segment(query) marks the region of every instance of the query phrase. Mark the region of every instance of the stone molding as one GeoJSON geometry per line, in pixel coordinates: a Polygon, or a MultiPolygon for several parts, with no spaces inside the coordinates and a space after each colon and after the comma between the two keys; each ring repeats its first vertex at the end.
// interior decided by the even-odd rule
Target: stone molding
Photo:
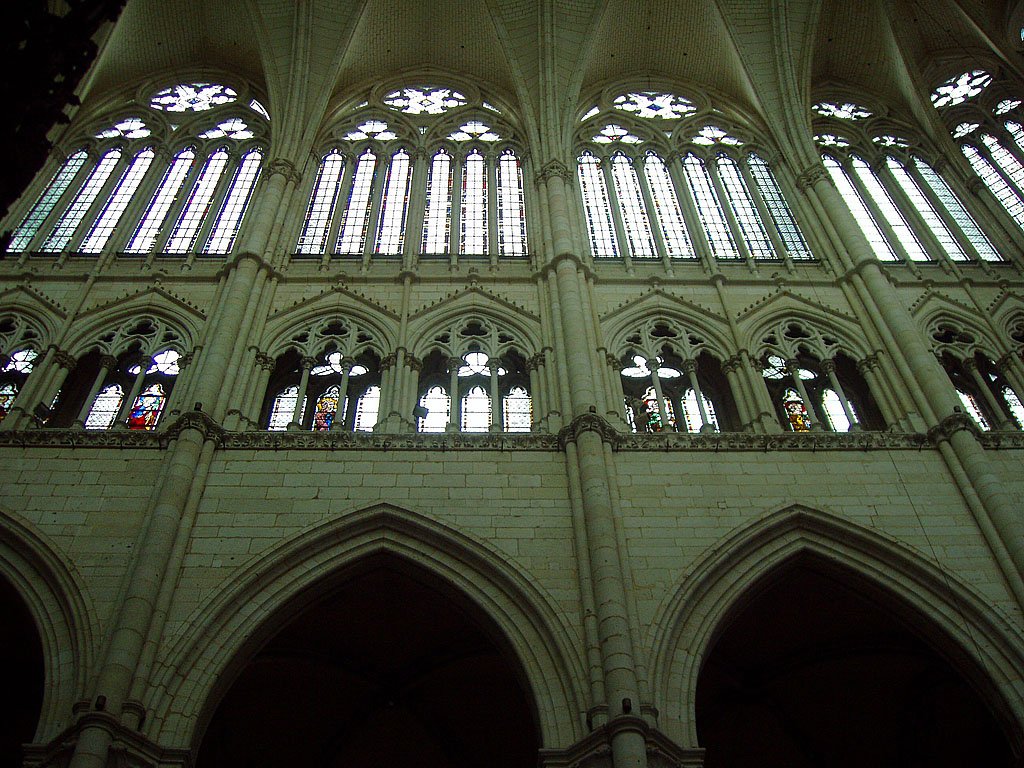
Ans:
{"type": "Polygon", "coordinates": [[[37,766],[64,766],[69,765],[81,732],[88,727],[99,727],[110,733],[112,739],[108,755],[108,765],[118,768],[170,768],[176,766],[187,768],[193,764],[190,750],[161,747],[138,732],[122,724],[111,713],[99,711],[89,711],[82,714],[75,723],[47,744],[29,744],[24,747],[25,766],[33,768],[37,766]]]}
{"type": "Polygon", "coordinates": [[[540,749],[539,765],[545,768],[612,768],[611,740],[614,734],[624,731],[639,733],[644,738],[649,768],[701,768],[704,764],[704,748],[681,748],[639,716],[622,715],[599,727],[575,744],[565,749],[540,749]]]}
{"type": "Polygon", "coordinates": [[[970,433],[976,438],[981,434],[979,429],[971,417],[964,413],[957,412],[945,417],[934,427],[928,430],[927,437],[930,442],[936,445],[944,441],[948,441],[957,431],[966,431],[970,433]]]}
{"type": "Polygon", "coordinates": [[[602,440],[616,446],[621,435],[610,423],[602,417],[594,413],[585,413],[575,418],[558,433],[558,444],[560,449],[564,449],[568,443],[577,441],[584,432],[596,432],[602,440]]]}

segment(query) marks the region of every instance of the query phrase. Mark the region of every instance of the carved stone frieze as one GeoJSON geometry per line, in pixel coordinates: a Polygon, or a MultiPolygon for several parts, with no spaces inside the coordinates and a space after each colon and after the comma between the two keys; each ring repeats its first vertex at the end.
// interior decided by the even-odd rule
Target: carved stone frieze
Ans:
{"type": "Polygon", "coordinates": [[[980,431],[971,417],[964,413],[953,413],[946,417],[938,424],[927,432],[927,437],[930,442],[937,445],[943,441],[948,441],[956,432],[967,431],[976,437],[980,436],[980,431]]]}
{"type": "Polygon", "coordinates": [[[575,442],[585,432],[595,432],[601,437],[603,441],[608,442],[615,446],[624,435],[618,431],[604,418],[594,413],[587,413],[576,417],[558,433],[558,444],[562,449],[570,442],[575,442]]]}

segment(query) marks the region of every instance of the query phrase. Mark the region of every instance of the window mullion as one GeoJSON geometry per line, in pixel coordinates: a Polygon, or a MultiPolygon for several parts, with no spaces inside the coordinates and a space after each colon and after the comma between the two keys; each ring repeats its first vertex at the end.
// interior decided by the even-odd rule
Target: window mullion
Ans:
{"type": "Polygon", "coordinates": [[[696,258],[703,258],[708,265],[715,263],[714,253],[699,214],[695,207],[695,196],[682,169],[682,162],[684,155],[674,154],[665,160],[670,177],[674,184],[676,198],[680,205],[680,209],[694,248],[696,258]]]}
{"type": "Polygon", "coordinates": [[[1024,186],[1017,183],[1009,172],[996,159],[993,153],[987,144],[983,141],[979,141],[973,145],[996,171],[1018,198],[1024,200],[1024,186]]]}
{"type": "Polygon", "coordinates": [[[179,217],[189,200],[203,170],[216,150],[214,150],[203,156],[197,154],[184,181],[179,187],[177,197],[169,207],[163,218],[160,229],[150,253],[150,257],[164,252],[168,242],[175,229],[179,217]]]}
{"type": "Polygon", "coordinates": [[[117,227],[107,242],[105,250],[115,253],[122,253],[132,238],[148,206],[149,202],[155,194],[174,157],[166,148],[153,146],[154,158],[142,182],[121,217],[117,227]]]}
{"type": "Polygon", "coordinates": [[[634,159],[633,165],[646,209],[651,230],[657,252],[665,266],[666,270],[671,271],[671,263],[665,243],[663,230],[657,211],[642,157],[634,159]]]}
{"type": "Polygon", "coordinates": [[[612,220],[619,247],[620,254],[628,270],[632,271],[632,258],[629,241],[625,231],[621,207],[616,191],[612,174],[612,157],[602,157],[600,163],[602,178],[608,197],[612,220]]]}
{"type": "Polygon", "coordinates": [[[378,155],[379,160],[374,166],[372,181],[369,216],[366,224],[362,255],[362,260],[364,267],[369,265],[376,238],[385,190],[389,173],[394,157],[394,153],[385,153],[383,148],[374,153],[378,155]]]}
{"type": "Polygon", "coordinates": [[[872,169],[879,181],[888,192],[896,207],[903,216],[907,224],[933,262],[956,263],[950,257],[932,230],[896,178],[887,164],[885,158],[881,158],[872,169]]]}
{"type": "Polygon", "coordinates": [[[410,198],[408,208],[406,224],[406,236],[403,246],[403,259],[405,267],[411,267],[418,252],[421,247],[425,222],[427,185],[429,181],[429,166],[430,160],[426,152],[421,149],[409,150],[412,156],[410,187],[410,198]]]}
{"type": "Polygon", "coordinates": [[[193,244],[186,258],[186,264],[190,264],[194,261],[196,254],[202,251],[220,214],[221,209],[240,166],[241,161],[244,156],[236,150],[228,152],[228,162],[219,177],[215,191],[201,224],[197,231],[193,244]]]}
{"type": "Polygon", "coordinates": [[[751,269],[755,268],[755,261],[748,247],[745,236],[736,218],[732,202],[719,175],[717,164],[713,159],[709,159],[704,162],[704,167],[710,178],[739,253],[751,269]]]}
{"type": "MultiPolygon", "coordinates": [[[[979,263],[986,262],[982,257],[973,243],[959,225],[920,172],[915,162],[911,160],[904,164],[904,168],[916,184],[918,188],[932,206],[954,238],[960,245],[971,261],[975,261],[979,263]]],[[[938,171],[933,168],[933,172],[938,175],[938,171]]]]}
{"type": "MultiPolygon", "coordinates": [[[[99,155],[94,150],[89,150],[81,167],[76,171],[64,190],[44,217],[24,248],[20,264],[29,253],[37,249],[85,181],[98,160],[99,155]]],[[[52,160],[45,175],[40,174],[41,186],[34,186],[23,195],[24,206],[19,206],[17,213],[6,218],[15,235],[28,218],[46,191],[66,164],[77,152],[63,157],[51,153],[52,160]]]]}
{"type": "Polygon", "coordinates": [[[329,263],[331,254],[338,254],[338,243],[341,229],[345,219],[346,211],[358,161],[358,156],[348,153],[342,153],[343,161],[342,177],[328,232],[323,259],[324,266],[329,263]]]}
{"type": "Polygon", "coordinates": [[[852,166],[852,162],[848,161],[841,163],[848,179],[859,195],[863,204],[867,208],[890,248],[897,256],[900,261],[907,264],[914,263],[910,258],[900,239],[893,230],[887,218],[882,211],[856,171],[852,166]]]}
{"type": "Polygon", "coordinates": [[[762,226],[770,241],[776,256],[785,262],[787,266],[792,267],[792,259],[778,231],[775,221],[763,199],[760,188],[749,169],[749,157],[745,162],[736,161],[736,163],[749,194],[754,203],[757,212],[761,220],[762,226]]]}
{"type": "MultiPolygon", "coordinates": [[[[495,267],[498,262],[498,230],[497,171],[497,162],[498,156],[495,152],[493,150],[485,154],[485,164],[487,184],[487,223],[488,251],[490,264],[495,267]]],[[[501,410],[501,403],[498,401],[492,404],[492,415],[495,409],[501,410]]],[[[493,424],[495,419],[491,419],[493,424]]]]}
{"type": "Polygon", "coordinates": [[[453,266],[457,263],[457,258],[460,252],[460,246],[463,214],[462,209],[462,194],[463,174],[466,152],[460,151],[453,154],[451,166],[452,179],[451,188],[451,224],[449,230],[449,255],[450,261],[453,266]]]}
{"type": "Polygon", "coordinates": [[[40,225],[25,250],[26,253],[37,251],[49,236],[53,229],[84,185],[93,171],[97,166],[103,154],[90,148],[86,161],[40,225]]]}
{"type": "Polygon", "coordinates": [[[124,174],[134,160],[134,155],[130,155],[126,150],[122,148],[120,157],[103,185],[76,228],[64,251],[72,253],[77,252],[103,210],[124,174]]]}

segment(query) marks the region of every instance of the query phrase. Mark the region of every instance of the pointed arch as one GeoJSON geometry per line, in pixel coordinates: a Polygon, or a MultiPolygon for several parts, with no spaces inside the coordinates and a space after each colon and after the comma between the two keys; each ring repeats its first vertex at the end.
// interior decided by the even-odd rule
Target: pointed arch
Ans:
{"type": "Polygon", "coordinates": [[[834,570],[877,599],[893,604],[928,629],[928,640],[975,686],[994,711],[1016,753],[1024,747],[1024,689],[1017,671],[1024,666],[1024,634],[984,597],[950,573],[887,536],[825,512],[794,503],[771,512],[760,519],[731,533],[693,566],[677,590],[663,602],[652,623],[652,677],[655,689],[655,705],[663,714],[662,724],[669,735],[684,745],[697,746],[695,701],[698,675],[723,625],[770,576],[794,565],[808,562],[834,570]]]}
{"type": "Polygon", "coordinates": [[[538,319],[531,313],[501,298],[479,288],[471,288],[454,295],[435,305],[422,309],[410,317],[409,336],[414,354],[421,357],[429,353],[434,344],[435,336],[447,330],[453,325],[476,319],[513,334],[516,348],[526,356],[534,354],[542,348],[538,319]]]}
{"type": "Polygon", "coordinates": [[[15,589],[27,606],[33,618],[42,644],[45,673],[43,703],[35,741],[49,741],[70,724],[73,703],[86,694],[86,673],[93,668],[96,613],[81,586],[79,576],[70,563],[48,539],[27,521],[4,508],[0,512],[0,573],[15,589]]]}
{"type": "Polygon", "coordinates": [[[543,746],[563,746],[582,737],[585,674],[580,662],[579,638],[570,635],[546,594],[516,566],[484,543],[419,514],[387,504],[379,504],[311,528],[287,540],[249,564],[208,604],[186,622],[189,629],[158,663],[145,708],[154,713],[150,735],[160,743],[186,748],[196,743],[220,698],[251,654],[318,598],[323,588],[346,579],[369,558],[385,555],[422,569],[467,597],[497,626],[515,655],[535,705],[543,746]]]}

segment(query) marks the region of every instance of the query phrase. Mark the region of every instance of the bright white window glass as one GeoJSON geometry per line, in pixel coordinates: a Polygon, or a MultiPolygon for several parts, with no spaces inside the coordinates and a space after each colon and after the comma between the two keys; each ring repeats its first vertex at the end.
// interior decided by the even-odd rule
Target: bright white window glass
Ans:
{"type": "MultiPolygon", "coordinates": [[[[298,398],[298,386],[292,386],[283,390],[276,396],[272,406],[268,426],[268,431],[285,431],[292,419],[298,398]]],[[[304,411],[306,403],[304,398],[302,411],[304,411]]],[[[299,419],[301,423],[301,413],[299,419]]]]}
{"type": "Polygon", "coordinates": [[[504,150],[499,157],[497,170],[498,242],[499,255],[508,256],[525,256],[527,252],[526,217],[521,164],[517,156],[510,150],[504,150]]]}
{"type": "Polygon", "coordinates": [[[1024,197],[1009,185],[997,170],[981,153],[976,147],[969,145],[963,145],[962,150],[969,161],[973,169],[983,181],[990,191],[1019,226],[1024,230],[1024,197]]]}
{"type": "Polygon", "coordinates": [[[968,257],[936,210],[915,181],[900,162],[890,155],[886,160],[887,166],[899,185],[930,230],[951,260],[958,261],[967,261],[968,257]]]}
{"type": "Polygon", "coordinates": [[[124,393],[120,385],[105,386],[96,397],[85,421],[84,428],[92,430],[104,430],[110,428],[120,409],[124,397],[124,393]]]}
{"type": "Polygon", "coordinates": [[[386,179],[381,215],[376,239],[375,252],[381,254],[400,254],[404,243],[406,216],[408,207],[411,172],[408,153],[402,148],[392,156],[386,179]]]}
{"type": "Polygon", "coordinates": [[[62,250],[69,244],[77,228],[82,222],[91,206],[113,172],[121,156],[121,151],[114,149],[104,154],[68,208],[61,216],[50,235],[44,241],[41,250],[47,252],[57,252],[62,250]]]}
{"type": "Polygon", "coordinates": [[[798,260],[811,260],[813,256],[773,173],[767,163],[756,154],[750,154],[747,160],[748,167],[755,182],[771,218],[791,258],[798,260]]]}
{"type": "Polygon", "coordinates": [[[975,398],[972,394],[957,389],[958,396],[964,408],[982,431],[989,431],[991,427],[984,415],[975,398]]]}
{"type": "Polygon", "coordinates": [[[851,429],[851,424],[844,410],[839,395],[833,390],[827,387],[822,394],[822,404],[825,415],[829,425],[834,432],[847,432],[851,429]]]}
{"type": "Polygon", "coordinates": [[[1010,134],[1022,152],[1024,152],[1024,128],[1018,123],[1011,121],[1007,121],[1005,124],[1005,128],[1010,134]]]}
{"type": "Polygon", "coordinates": [[[379,412],[381,390],[379,386],[371,386],[359,398],[357,402],[354,427],[354,431],[372,431],[377,423],[379,412]]]}
{"type": "Polygon", "coordinates": [[[852,161],[853,169],[912,261],[930,261],[929,257],[916,235],[910,227],[888,193],[866,161],[854,155],[852,161]]]}
{"type": "Polygon", "coordinates": [[[667,254],[673,258],[695,258],[696,255],[688,234],[680,206],[667,168],[661,158],[652,152],[648,152],[644,161],[645,172],[650,188],[652,197],[664,238],[667,254]]]}
{"type": "Polygon", "coordinates": [[[421,249],[425,254],[443,254],[448,252],[451,223],[452,191],[452,157],[442,148],[434,156],[431,163],[427,188],[425,216],[421,249]]]}
{"type": "Polygon", "coordinates": [[[95,253],[101,251],[110,237],[133,197],[150,166],[155,156],[151,149],[145,149],[135,157],[118,182],[110,198],[80,248],[83,253],[95,253]]]}
{"type": "Polygon", "coordinates": [[[612,159],[611,170],[620,212],[631,255],[638,258],[650,258],[658,256],[649,217],[645,208],[643,197],[638,178],[630,160],[624,154],[616,153],[612,159]]]}
{"type": "Polygon", "coordinates": [[[982,134],[981,139],[989,151],[993,160],[1019,190],[1024,191],[1024,167],[1016,157],[999,142],[996,138],[989,134],[982,134]]]}
{"type": "Polygon", "coordinates": [[[589,152],[585,152],[578,158],[578,174],[592,252],[595,257],[614,257],[618,255],[618,249],[609,199],[601,166],[601,161],[589,152]]]}
{"type": "Polygon", "coordinates": [[[489,430],[491,423],[492,408],[490,398],[482,386],[474,386],[462,399],[462,423],[461,428],[463,432],[485,432],[489,430]]]}
{"type": "Polygon", "coordinates": [[[369,223],[371,197],[377,157],[368,149],[358,159],[350,192],[342,228],[337,244],[337,253],[353,255],[362,253],[369,223]]]}
{"type": "Polygon", "coordinates": [[[297,252],[301,254],[323,254],[326,248],[326,241],[337,201],[344,164],[344,158],[335,150],[325,156],[321,162],[306,214],[304,226],[297,245],[297,252]]]}
{"type": "Polygon", "coordinates": [[[899,259],[888,243],[873,216],[863,201],[859,192],[852,183],[843,167],[831,155],[824,155],[822,159],[825,166],[829,172],[839,192],[876,256],[880,261],[895,261],[899,259]]]}
{"type": "Polygon", "coordinates": [[[170,165],[126,249],[130,253],[147,253],[152,250],[164,221],[173,202],[177,198],[195,159],[194,149],[189,148],[178,153],[170,165]]]}
{"type": "Polygon", "coordinates": [[[4,372],[15,372],[25,374],[29,374],[34,370],[35,361],[38,357],[38,352],[32,348],[27,348],[16,351],[10,355],[9,361],[1,370],[4,372]]]}
{"type": "Polygon", "coordinates": [[[417,431],[427,433],[440,433],[445,432],[450,414],[450,399],[443,387],[436,386],[431,388],[420,398],[419,405],[427,410],[427,415],[418,419],[417,431]]]}
{"type": "Polygon", "coordinates": [[[725,155],[720,155],[717,160],[718,172],[751,255],[757,259],[777,259],[769,236],[735,160],[725,155]]]}
{"type": "Polygon", "coordinates": [[[532,420],[532,400],[526,389],[522,387],[512,387],[508,394],[504,397],[502,402],[504,427],[506,432],[531,432],[532,420]]]}
{"type": "Polygon", "coordinates": [[[183,209],[180,214],[165,248],[166,253],[186,253],[192,249],[203,221],[208,212],[219,181],[228,164],[228,152],[224,149],[219,149],[209,157],[183,209]]]}
{"type": "Polygon", "coordinates": [[[683,167],[695,206],[715,258],[738,259],[740,255],[731,233],[722,207],[703,161],[693,154],[688,154],[683,161],[683,167]]]}
{"type": "Polygon", "coordinates": [[[248,152],[242,159],[203,252],[208,253],[224,254],[231,251],[238,233],[244,215],[254,190],[261,170],[262,153],[255,149],[248,152]]]}
{"type": "Polygon", "coordinates": [[[57,203],[67,190],[88,158],[86,151],[82,150],[67,158],[62,166],[52,178],[14,233],[7,249],[8,252],[23,251],[29,244],[57,203]]]}
{"type": "Polygon", "coordinates": [[[1019,428],[1024,429],[1024,404],[1013,390],[1009,386],[1004,386],[1001,391],[1002,396],[1016,423],[1019,428]]]}
{"type": "Polygon", "coordinates": [[[941,176],[937,173],[925,162],[919,158],[914,158],[914,164],[921,176],[971,243],[983,260],[995,262],[1003,261],[991,242],[971,215],[941,176]]]}
{"type": "MultiPolygon", "coordinates": [[[[696,392],[692,387],[686,390],[682,403],[687,432],[698,433],[704,425],[696,397],[696,392]]],[[[702,393],[703,404],[708,415],[708,421],[716,431],[720,431],[718,420],[713,405],[709,399],[702,393]]]]}
{"type": "Polygon", "coordinates": [[[469,152],[464,162],[462,178],[461,231],[460,253],[478,255],[486,253],[488,236],[487,225],[487,174],[486,163],[481,153],[474,149],[469,152]]]}

